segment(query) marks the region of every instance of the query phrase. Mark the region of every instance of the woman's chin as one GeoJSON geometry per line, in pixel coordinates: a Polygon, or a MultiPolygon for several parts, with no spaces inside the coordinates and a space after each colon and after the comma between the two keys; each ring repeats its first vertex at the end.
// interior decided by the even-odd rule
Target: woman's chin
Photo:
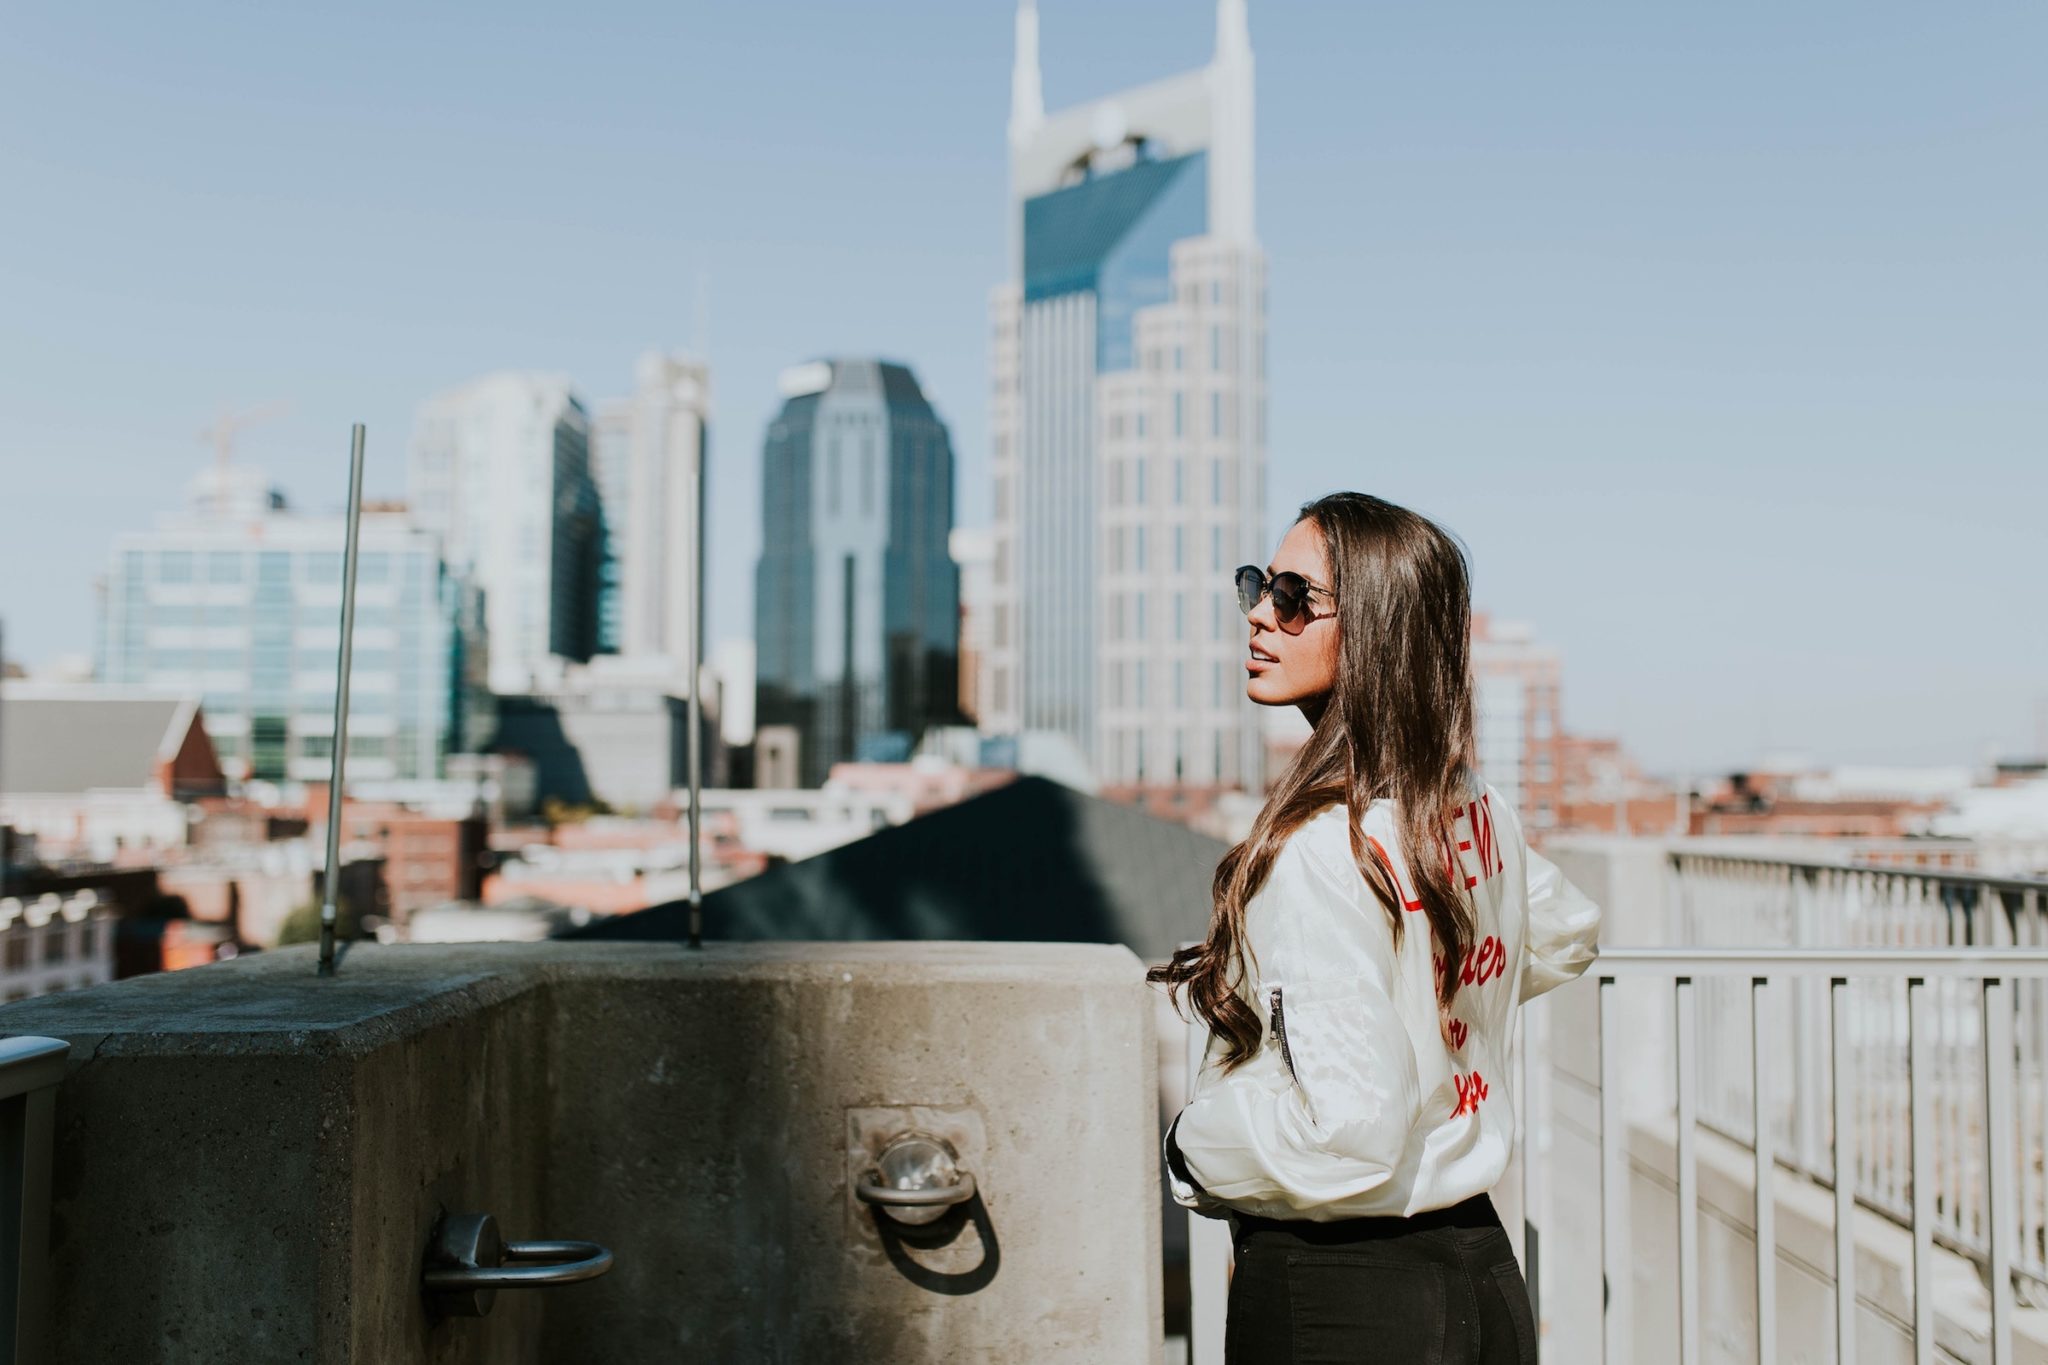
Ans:
{"type": "Polygon", "coordinates": [[[1270,672],[1250,676],[1246,688],[1246,697],[1256,704],[1271,706],[1293,705],[1300,698],[1279,679],[1273,677],[1270,672]]]}

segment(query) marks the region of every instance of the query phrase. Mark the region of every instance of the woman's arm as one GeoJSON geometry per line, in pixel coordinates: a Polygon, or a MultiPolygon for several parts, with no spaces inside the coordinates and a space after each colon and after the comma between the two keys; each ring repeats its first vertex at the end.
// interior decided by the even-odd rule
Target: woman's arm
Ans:
{"type": "Polygon", "coordinates": [[[1205,1064],[1192,1098],[1169,1133],[1168,1162],[1177,1201],[1205,1212],[1222,1203],[1280,1204],[1306,1210],[1355,1198],[1385,1183],[1399,1164],[1420,1111],[1421,1093],[1408,1031],[1391,997],[1392,962],[1381,908],[1356,869],[1332,869],[1319,854],[1295,841],[1282,856],[1300,859],[1300,874],[1289,885],[1288,919],[1313,926],[1295,950],[1257,954],[1276,970],[1257,984],[1271,1021],[1262,1053],[1230,1074],[1205,1064]]]}
{"type": "Polygon", "coordinates": [[[1526,948],[1520,995],[1525,1001],[1578,977],[1596,957],[1601,908],[1570,882],[1553,863],[1524,845],[1528,906],[1526,948]]]}

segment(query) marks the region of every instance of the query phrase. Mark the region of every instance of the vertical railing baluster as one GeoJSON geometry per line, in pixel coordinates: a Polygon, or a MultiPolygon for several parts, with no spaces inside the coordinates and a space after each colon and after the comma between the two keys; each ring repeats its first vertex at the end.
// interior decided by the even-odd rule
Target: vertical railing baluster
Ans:
{"type": "MultiPolygon", "coordinates": [[[[1821,1169],[1820,1101],[1825,1051],[1821,1041],[1823,1010],[1816,980],[1803,977],[1795,981],[1796,1035],[1798,1073],[1794,1097],[1794,1136],[1799,1165],[1809,1176],[1817,1176],[1821,1169]]],[[[1792,871],[1793,946],[1810,947],[1817,943],[1814,883],[1818,874],[1792,871]]]]}
{"type": "MultiPolygon", "coordinates": [[[[2023,1087],[2016,1098],[2022,1118],[2017,1162],[2026,1187],[2019,1233],[2018,1255],[2021,1271],[2038,1279],[2048,1267],[2043,1254],[2044,1232],[2048,1232],[2048,1150],[2048,1085],[2044,1085],[2042,1046],[2048,1035],[2048,1018],[2043,1015],[2043,984],[2037,979],[2014,981],[2021,1031],[2017,1043],[2018,1084],[2023,1087]]],[[[2040,892],[2029,888],[2021,897],[2019,942],[2035,948],[2042,946],[2040,892]]]]}
{"type": "Polygon", "coordinates": [[[1982,982],[1986,1140],[1985,1144],[1986,1172],[1985,1210],[1992,1314],[1991,1365],[2009,1365],[2013,1359],[2012,1322],[2015,1295],[2012,1277],[2014,1160],[2013,1105],[2013,1026],[2010,982],[1993,977],[1982,982]]]}
{"type": "MultiPolygon", "coordinates": [[[[1223,1365],[1228,1292],[1233,1250],[1229,1223],[1198,1215],[1188,1210],[1189,1340],[1189,1365],[1223,1365]]],[[[1184,1100],[1191,1100],[1206,1056],[1210,1033],[1199,1014],[1187,1026],[1185,1042],[1186,1078],[1184,1100]]]]}
{"type": "Polygon", "coordinates": [[[1775,1365],[1777,1330],[1775,1199],[1774,1179],[1775,1161],[1774,1135],[1769,1108],[1770,1051],[1775,1044],[1766,1022],[1770,983],[1766,977],[1754,977],[1751,984],[1753,1140],[1755,1194],[1754,1199],[1758,1365],[1775,1365]]]}
{"type": "Polygon", "coordinates": [[[1623,1187],[1626,1170],[1626,1145],[1621,1088],[1620,1023],[1615,978],[1603,975],[1598,982],[1598,1014],[1600,1086],[1600,1125],[1601,1259],[1603,1286],[1603,1359],[1606,1365],[1628,1365],[1633,1356],[1629,1343],[1630,1273],[1626,1265],[1627,1233],[1623,1187]]]}
{"type": "Polygon", "coordinates": [[[1693,983],[1690,977],[1678,977],[1673,985],[1676,1017],[1678,1236],[1679,1270],[1679,1365],[1700,1365],[1700,1343],[1697,1144],[1697,1024],[1693,983]]]}
{"type": "Polygon", "coordinates": [[[1833,1072],[1832,1079],[1834,1206],[1835,1220],[1836,1355],[1838,1365],[1855,1365],[1856,1308],[1854,1211],[1855,1205],[1855,1148],[1853,1098],[1843,1080],[1850,1074],[1851,1005],[1847,980],[1838,977],[1831,980],[1830,991],[1833,1008],[1833,1072]]]}
{"type": "Polygon", "coordinates": [[[1935,1074],[1931,1059],[1928,987],[1923,978],[1910,978],[1907,985],[1908,1004],[1910,1113],[1914,1352],[1915,1365],[1933,1365],[1935,1348],[1933,1289],[1934,1160],[1930,1106],[1935,1074]]]}

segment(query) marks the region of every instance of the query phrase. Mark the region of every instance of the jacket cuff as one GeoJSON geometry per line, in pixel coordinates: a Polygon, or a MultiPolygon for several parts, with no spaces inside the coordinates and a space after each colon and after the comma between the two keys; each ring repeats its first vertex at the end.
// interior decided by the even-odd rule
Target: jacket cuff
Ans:
{"type": "Polygon", "coordinates": [[[1223,1206],[1211,1197],[1190,1172],[1176,1138],[1180,1116],[1177,1114],[1164,1139],[1164,1149],[1170,1192],[1176,1203],[1205,1216],[1222,1216],[1223,1206]]]}

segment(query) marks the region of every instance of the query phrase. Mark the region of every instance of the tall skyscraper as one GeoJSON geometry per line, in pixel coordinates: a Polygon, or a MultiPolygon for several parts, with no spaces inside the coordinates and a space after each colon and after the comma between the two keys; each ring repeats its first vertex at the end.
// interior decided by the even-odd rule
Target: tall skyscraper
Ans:
{"type": "Polygon", "coordinates": [[[598,649],[606,529],[601,501],[590,463],[590,418],[564,377],[500,372],[429,400],[417,417],[408,464],[408,498],[416,523],[440,535],[449,563],[481,590],[492,646],[489,683],[496,692],[521,692],[559,672],[560,660],[585,661],[598,649]]]}
{"type": "Polygon", "coordinates": [[[981,671],[979,723],[987,733],[1053,730],[1071,737],[1105,784],[1258,787],[1260,740],[1244,690],[1245,631],[1237,615],[1229,572],[1241,562],[1267,562],[1264,524],[1266,268],[1253,217],[1253,63],[1243,0],[1218,0],[1215,55],[1208,67],[1047,115],[1040,95],[1035,4],[1019,7],[1010,130],[1013,280],[993,293],[992,475],[995,535],[989,650],[981,671]]]}
{"type": "Polygon", "coordinates": [[[803,786],[820,785],[834,761],[907,756],[926,726],[957,720],[958,580],[947,542],[952,527],[954,460],[947,429],[903,365],[864,359],[839,359],[799,366],[782,375],[783,407],[769,428],[763,458],[763,550],[756,582],[756,726],[793,726],[799,738],[798,771],[803,786]]]}
{"type": "Polygon", "coordinates": [[[632,396],[601,404],[596,421],[593,456],[609,534],[611,580],[607,585],[605,648],[637,658],[660,656],[675,660],[680,686],[688,686],[683,674],[696,599],[696,530],[699,504],[705,492],[710,383],[707,366],[689,357],[655,352],[640,357],[632,396]]]}
{"type": "MultiPolygon", "coordinates": [[[[253,469],[223,466],[205,471],[194,483],[188,512],[163,516],[154,530],[117,536],[101,605],[99,676],[106,682],[199,695],[221,765],[231,776],[273,780],[323,780],[331,766],[345,521],[296,515],[253,469]]],[[[404,514],[370,506],[361,518],[347,773],[358,779],[439,777],[447,754],[487,739],[482,663],[487,652],[472,592],[444,566],[437,537],[413,526],[404,514]]]]}

